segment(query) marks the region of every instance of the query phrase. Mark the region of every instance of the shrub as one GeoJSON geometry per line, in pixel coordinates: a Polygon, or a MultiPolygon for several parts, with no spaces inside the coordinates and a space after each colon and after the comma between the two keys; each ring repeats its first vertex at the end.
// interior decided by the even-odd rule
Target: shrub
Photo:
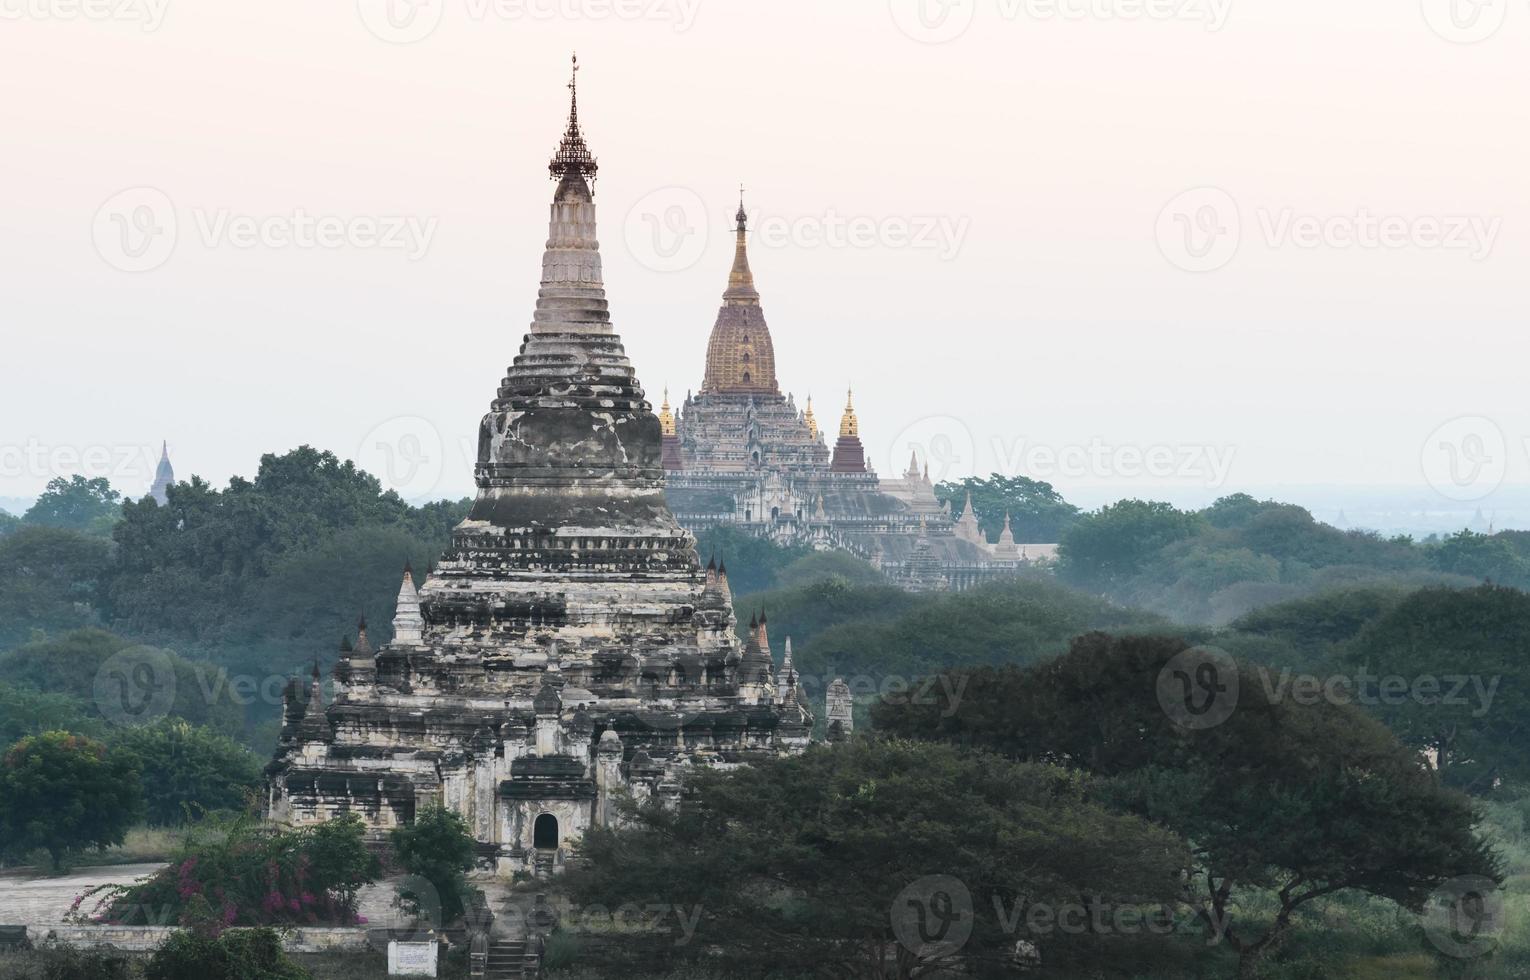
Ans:
{"type": "Polygon", "coordinates": [[[232,930],[216,937],[200,930],[175,933],[156,950],[146,969],[146,980],[311,980],[311,974],[290,961],[282,948],[280,935],[271,929],[232,930]]]}

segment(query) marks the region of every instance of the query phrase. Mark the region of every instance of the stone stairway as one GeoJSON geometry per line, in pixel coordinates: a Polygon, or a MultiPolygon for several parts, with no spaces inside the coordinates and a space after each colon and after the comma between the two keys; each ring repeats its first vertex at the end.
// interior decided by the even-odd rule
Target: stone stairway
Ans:
{"type": "Polygon", "coordinates": [[[523,980],[523,978],[536,976],[535,967],[528,973],[527,966],[526,943],[522,941],[510,941],[498,940],[491,943],[489,950],[485,980],[523,980]]]}

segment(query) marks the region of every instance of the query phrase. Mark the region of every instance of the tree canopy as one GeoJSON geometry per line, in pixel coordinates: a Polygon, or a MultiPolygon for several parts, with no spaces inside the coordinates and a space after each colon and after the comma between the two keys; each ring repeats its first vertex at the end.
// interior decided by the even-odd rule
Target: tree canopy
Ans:
{"type": "Polygon", "coordinates": [[[1200,913],[1211,935],[1224,938],[1240,953],[1246,973],[1285,937],[1297,909],[1316,898],[1350,889],[1389,899],[1417,913],[1439,884],[1463,876],[1500,877],[1498,862],[1474,830],[1476,815],[1468,798],[1442,786],[1414,751],[1400,744],[1385,727],[1353,705],[1271,696],[1264,677],[1247,666],[1171,637],[1116,637],[1094,633],[1079,639],[1065,657],[1027,669],[1001,668],[972,671],[962,684],[940,685],[929,701],[877,705],[872,713],[879,730],[993,749],[1012,757],[1076,767],[1105,779],[1105,793],[1118,807],[1176,831],[1194,844],[1197,867],[1194,886],[1200,913]],[[1273,926],[1260,933],[1239,912],[1241,896],[1253,888],[1273,890],[1280,904],[1273,926]],[[1197,722],[1190,704],[1215,711],[1197,722]],[[1177,711],[1174,699],[1183,695],[1189,713],[1177,711]]]}
{"type": "Polygon", "coordinates": [[[1085,922],[1091,909],[1160,911],[1177,901],[1189,853],[1172,833],[1090,802],[1086,779],[1046,766],[1016,764],[991,755],[929,744],[863,739],[729,772],[701,770],[690,775],[675,809],[652,803],[630,808],[630,826],[587,832],[566,883],[576,907],[637,908],[664,940],[653,956],[697,960],[740,976],[762,976],[771,970],[841,976],[923,976],[959,962],[974,976],[1011,975],[1019,941],[1024,955],[1080,976],[1104,955],[1145,955],[1133,935],[1053,928],[1071,909],[1085,922]]]}
{"type": "Polygon", "coordinates": [[[1066,502],[1051,484],[1020,476],[1006,476],[996,473],[987,478],[970,477],[960,481],[942,482],[935,487],[937,497],[950,505],[952,516],[959,516],[970,492],[974,512],[984,533],[990,541],[997,541],[1008,515],[1014,536],[1018,542],[1055,543],[1075,523],[1079,515],[1079,508],[1066,502]]]}
{"type": "Polygon", "coordinates": [[[122,497],[104,477],[88,479],[79,475],[51,479],[43,492],[23,517],[23,522],[35,526],[57,528],[100,535],[109,535],[121,512],[122,497]]]}
{"type": "Polygon", "coordinates": [[[65,732],[51,732],[25,738],[9,748],[0,762],[0,824],[5,850],[17,856],[35,848],[48,851],[54,870],[60,869],[68,852],[91,848],[102,849],[123,843],[127,829],[141,816],[143,805],[137,760],[127,752],[109,751],[103,743],[65,732]]]}

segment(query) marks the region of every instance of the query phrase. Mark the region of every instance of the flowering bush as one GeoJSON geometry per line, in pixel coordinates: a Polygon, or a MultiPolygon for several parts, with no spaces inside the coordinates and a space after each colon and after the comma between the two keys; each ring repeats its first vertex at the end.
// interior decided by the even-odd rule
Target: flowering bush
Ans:
{"type": "Polygon", "coordinates": [[[273,831],[245,821],[237,824],[225,840],[187,845],[181,858],[138,885],[105,894],[94,920],[127,925],[184,925],[214,936],[233,926],[302,925],[353,925],[362,922],[356,912],[356,892],[380,873],[379,861],[365,846],[364,826],[358,817],[349,816],[312,828],[294,831],[273,831]]]}

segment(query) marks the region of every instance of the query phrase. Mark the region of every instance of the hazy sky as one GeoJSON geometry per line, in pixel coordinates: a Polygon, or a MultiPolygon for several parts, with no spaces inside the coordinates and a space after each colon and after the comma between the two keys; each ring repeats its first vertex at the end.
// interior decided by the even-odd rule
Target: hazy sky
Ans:
{"type": "Polygon", "coordinates": [[[1119,486],[1205,494],[1281,484],[1387,484],[1460,500],[1530,480],[1525,271],[1530,254],[1526,92],[1530,90],[1530,3],[1412,0],[768,0],[478,0],[224,3],[151,0],[0,0],[0,312],[5,370],[0,392],[0,496],[31,496],[56,472],[104,472],[129,491],[147,487],[160,439],[168,439],[180,475],[252,474],[259,454],[310,443],[362,461],[411,496],[467,493],[475,429],[531,318],[552,188],[545,169],[565,118],[569,51],[579,50],[582,120],[602,168],[595,194],[613,318],[653,399],[696,386],[731,255],[731,218],[742,181],[757,231],[751,253],[784,384],[832,426],[851,382],[871,458],[880,471],[900,470],[914,444],[930,451],[939,475],[1007,469],[1097,497],[1119,486]]]}

